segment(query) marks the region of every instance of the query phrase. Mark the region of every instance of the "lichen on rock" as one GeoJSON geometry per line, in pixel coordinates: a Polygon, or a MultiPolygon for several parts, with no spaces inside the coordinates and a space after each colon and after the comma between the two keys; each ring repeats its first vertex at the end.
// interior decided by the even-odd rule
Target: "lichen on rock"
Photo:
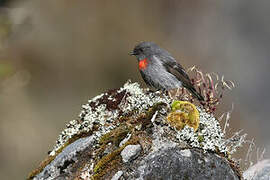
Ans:
{"type": "Polygon", "coordinates": [[[139,154],[141,150],[141,146],[139,145],[130,145],[126,146],[121,152],[121,155],[123,162],[128,162],[133,159],[137,157],[139,154]]]}
{"type": "Polygon", "coordinates": [[[141,88],[138,83],[131,83],[129,80],[124,86],[119,89],[109,91],[100,95],[99,95],[88,101],[88,103],[82,106],[82,110],[79,115],[79,119],[70,121],[66,126],[67,128],[62,131],[53,150],[51,151],[50,155],[55,155],[56,151],[60,148],[71,138],[78,134],[86,132],[92,131],[94,126],[98,126],[98,131],[102,134],[107,131],[116,127],[114,121],[119,118],[123,115],[131,113],[133,111],[137,111],[137,115],[138,114],[146,110],[150,107],[157,103],[162,102],[168,104],[172,101],[165,95],[161,96],[160,92],[152,92],[146,91],[141,88]],[[106,126],[110,126],[110,128],[105,128],[106,126]]]}
{"type": "MultiPolygon", "coordinates": [[[[128,179],[134,179],[145,176],[141,172],[148,172],[147,179],[151,173],[149,169],[155,171],[148,162],[147,159],[155,159],[160,156],[165,157],[162,153],[171,152],[170,148],[175,148],[179,150],[180,155],[175,155],[175,157],[183,158],[183,162],[190,163],[195,154],[206,154],[207,158],[213,156],[208,153],[224,154],[217,160],[221,162],[214,165],[220,168],[216,174],[219,175],[224,167],[229,177],[235,177],[239,174],[237,170],[233,169],[230,172],[230,162],[223,158],[231,151],[226,145],[227,141],[218,121],[213,114],[206,113],[204,109],[189,102],[175,102],[171,108],[173,100],[165,94],[158,91],[153,92],[148,89],[141,88],[138,83],[131,83],[129,80],[124,86],[118,89],[112,90],[95,97],[82,106],[82,110],[79,115],[78,119],[70,121],[65,129],[60,134],[56,144],[49,155],[49,160],[45,162],[30,175],[29,178],[40,179],[52,179],[62,177],[89,179],[111,179],[117,172],[121,172],[121,177],[128,179]],[[181,112],[186,114],[183,116],[191,121],[185,123],[188,125],[181,128],[176,127],[175,124],[168,121],[167,116],[176,112],[181,112]],[[132,152],[129,157],[125,152],[130,147],[135,147],[132,152]]],[[[200,165],[195,165],[191,167],[200,167],[203,171],[207,171],[207,167],[200,165]]],[[[162,162],[159,167],[165,167],[167,162],[162,162]]],[[[180,165],[176,167],[185,167],[185,163],[180,165]]],[[[168,158],[168,163],[171,162],[168,158]]]]}

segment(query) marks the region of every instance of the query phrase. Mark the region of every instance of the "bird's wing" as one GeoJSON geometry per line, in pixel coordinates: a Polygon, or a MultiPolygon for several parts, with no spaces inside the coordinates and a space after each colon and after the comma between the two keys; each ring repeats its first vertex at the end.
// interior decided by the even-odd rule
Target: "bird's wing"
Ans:
{"type": "MultiPolygon", "coordinates": [[[[198,92],[197,91],[192,84],[192,83],[188,75],[182,66],[178,63],[176,61],[173,57],[169,55],[170,56],[162,56],[160,57],[160,61],[161,61],[163,66],[165,67],[168,72],[175,76],[178,80],[182,82],[182,85],[190,91],[193,95],[194,96],[198,98],[198,100],[203,101],[204,99],[204,97],[198,92]]],[[[156,56],[155,58],[157,58],[156,56]]]]}
{"type": "Polygon", "coordinates": [[[163,65],[166,67],[167,71],[174,75],[178,80],[182,82],[183,86],[189,90],[193,95],[193,96],[198,98],[198,100],[203,101],[204,101],[204,97],[196,90],[192,84],[192,83],[189,77],[182,66],[179,63],[175,62],[167,62],[167,63],[163,65]]]}
{"type": "Polygon", "coordinates": [[[185,87],[193,86],[190,79],[188,75],[184,69],[180,64],[176,63],[166,63],[165,66],[168,71],[169,72],[174,75],[177,79],[181,81],[185,87]]]}
{"type": "Polygon", "coordinates": [[[168,56],[164,57],[161,57],[160,59],[163,65],[167,70],[169,72],[175,76],[176,78],[182,82],[184,86],[192,86],[192,84],[190,79],[188,75],[182,66],[178,63],[176,61],[172,56],[168,56]]]}

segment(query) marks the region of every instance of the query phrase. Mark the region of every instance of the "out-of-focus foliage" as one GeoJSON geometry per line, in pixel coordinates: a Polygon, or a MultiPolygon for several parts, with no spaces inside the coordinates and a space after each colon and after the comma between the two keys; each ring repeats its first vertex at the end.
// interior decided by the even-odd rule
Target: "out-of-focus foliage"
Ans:
{"type": "Polygon", "coordinates": [[[13,70],[13,68],[11,64],[0,64],[0,78],[5,77],[12,74],[13,70]]]}
{"type": "MultiPolygon", "coordinates": [[[[2,51],[3,53],[4,49],[4,45],[5,41],[8,37],[11,31],[11,24],[9,19],[7,15],[5,14],[0,14],[0,52],[2,51]]],[[[13,68],[12,65],[5,60],[0,56],[0,79],[9,75],[13,72],[13,68]]]]}

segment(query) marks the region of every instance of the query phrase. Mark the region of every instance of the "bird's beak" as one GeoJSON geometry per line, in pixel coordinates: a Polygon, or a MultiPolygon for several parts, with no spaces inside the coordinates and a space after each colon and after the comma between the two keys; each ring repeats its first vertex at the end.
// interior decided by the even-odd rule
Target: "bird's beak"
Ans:
{"type": "Polygon", "coordinates": [[[134,51],[132,51],[128,53],[130,54],[128,55],[132,56],[137,55],[134,51]]]}
{"type": "Polygon", "coordinates": [[[134,51],[130,51],[128,54],[131,56],[135,56],[135,55],[134,51]]]}

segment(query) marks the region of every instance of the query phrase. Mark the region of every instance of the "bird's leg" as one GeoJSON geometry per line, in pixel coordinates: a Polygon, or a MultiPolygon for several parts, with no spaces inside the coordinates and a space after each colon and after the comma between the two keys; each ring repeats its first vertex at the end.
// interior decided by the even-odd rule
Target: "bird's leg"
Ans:
{"type": "Polygon", "coordinates": [[[176,95],[176,97],[180,98],[178,97],[180,97],[179,93],[179,89],[181,88],[177,88],[176,95]]]}
{"type": "Polygon", "coordinates": [[[149,89],[148,91],[151,93],[153,93],[157,91],[150,88],[149,89]]]}
{"type": "Polygon", "coordinates": [[[168,90],[166,91],[168,96],[172,99],[173,99],[173,97],[170,91],[168,90]]]}
{"type": "Polygon", "coordinates": [[[163,95],[169,96],[169,94],[167,90],[165,89],[159,89],[159,90],[162,94],[163,95]]]}
{"type": "Polygon", "coordinates": [[[170,99],[173,99],[173,95],[171,94],[169,90],[164,89],[160,89],[161,93],[164,95],[169,96],[170,99]]]}

